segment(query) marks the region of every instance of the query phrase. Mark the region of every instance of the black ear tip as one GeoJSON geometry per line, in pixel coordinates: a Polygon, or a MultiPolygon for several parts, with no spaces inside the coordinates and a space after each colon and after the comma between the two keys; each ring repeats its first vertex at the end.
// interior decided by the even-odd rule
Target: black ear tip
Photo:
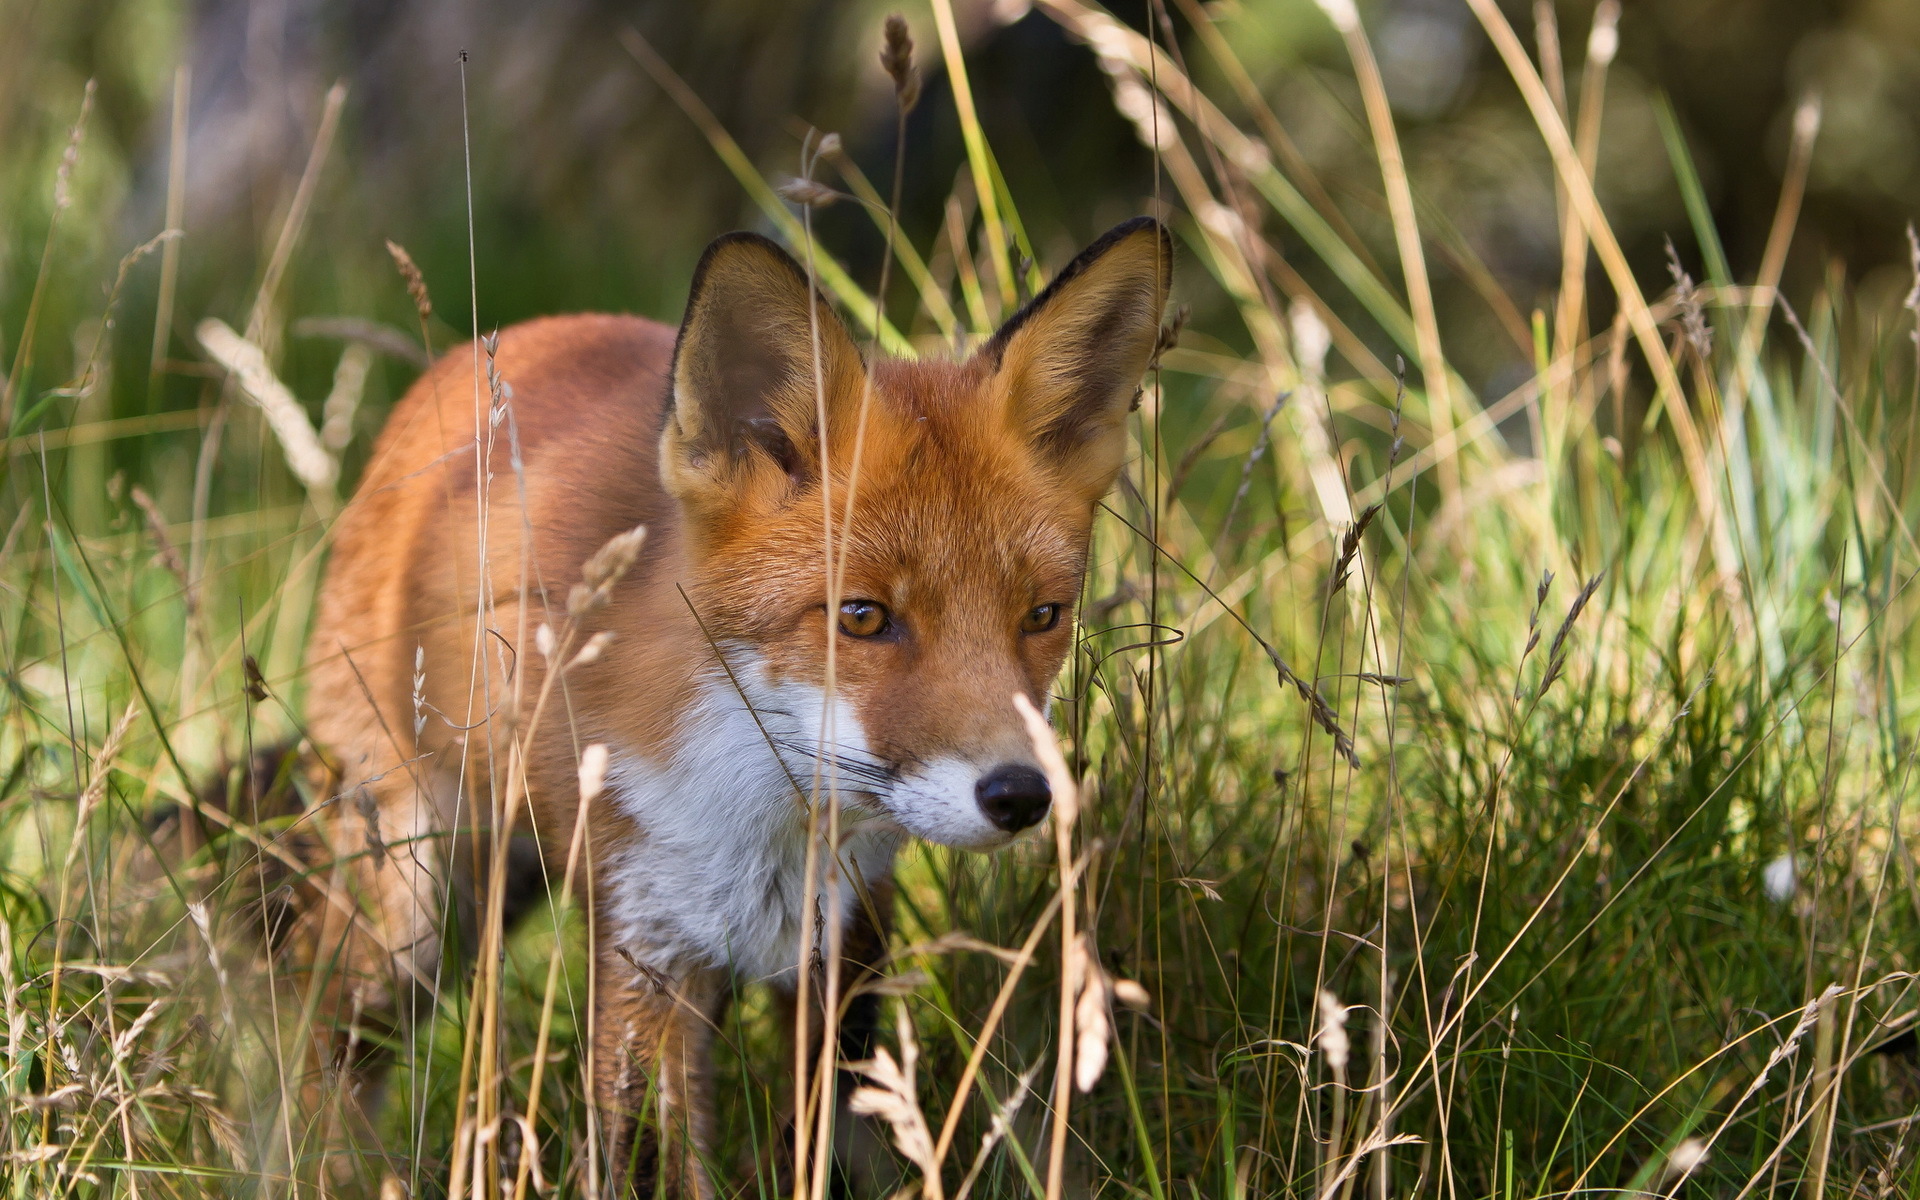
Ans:
{"type": "Polygon", "coordinates": [[[1157,243],[1157,255],[1164,270],[1170,272],[1173,258],[1174,245],[1171,232],[1167,225],[1155,217],[1142,215],[1132,218],[1113,227],[1090,244],[1064,274],[1074,273],[1118,246],[1146,236],[1151,236],[1157,243]]]}
{"type": "Polygon", "coordinates": [[[1171,233],[1166,225],[1155,217],[1143,215],[1126,220],[1113,227],[1092,242],[1082,256],[1103,250],[1142,234],[1150,233],[1156,237],[1165,249],[1170,250],[1172,243],[1171,233]]]}
{"type": "Polygon", "coordinates": [[[690,297],[699,295],[710,273],[719,265],[737,257],[754,258],[780,263],[804,284],[806,277],[805,271],[786,249],[769,237],[750,231],[733,231],[721,235],[708,244],[695,268],[689,289],[690,297]]]}
{"type": "Polygon", "coordinates": [[[1166,225],[1157,218],[1146,215],[1131,217],[1113,228],[1112,233],[1124,236],[1147,230],[1155,231],[1163,240],[1170,237],[1166,225]]]}

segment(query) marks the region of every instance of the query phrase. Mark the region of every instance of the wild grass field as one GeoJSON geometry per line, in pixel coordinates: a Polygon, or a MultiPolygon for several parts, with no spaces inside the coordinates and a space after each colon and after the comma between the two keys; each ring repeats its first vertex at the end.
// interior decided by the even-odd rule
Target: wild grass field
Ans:
{"type": "MultiPolygon", "coordinates": [[[[1734,276],[1684,130],[1669,118],[1656,145],[1685,214],[1667,274],[1634,273],[1596,189],[1620,7],[1601,3],[1591,25],[1465,0],[1552,181],[1561,282],[1546,295],[1504,294],[1410,172],[1365,23],[1345,0],[1293,5],[1343,51],[1373,191],[1361,208],[1321,187],[1237,56],[1256,12],[1178,2],[1129,25],[1084,0],[1042,0],[1037,12],[1085,45],[1153,167],[1129,201],[1175,229],[1177,319],[1138,409],[1130,465],[1098,520],[1076,651],[1058,685],[1055,725],[1080,794],[1076,818],[993,858],[922,847],[904,857],[882,1041],[903,1072],[875,1102],[900,1139],[892,1187],[931,1196],[1498,1200],[1576,1196],[1883,1197],[1920,1194],[1920,880],[1908,838],[1920,735],[1920,241],[1911,246],[1911,292],[1863,287],[1837,258],[1803,290],[1781,287],[1824,118],[1811,98],[1794,115],[1758,268],[1734,276]],[[1532,370],[1499,393],[1468,385],[1459,328],[1503,330],[1532,370]],[[1484,286],[1477,324],[1435,300],[1440,272],[1484,286]]],[[[286,849],[302,818],[257,823],[193,805],[209,779],[303,729],[302,651],[329,539],[384,410],[426,362],[492,329],[464,250],[423,274],[377,230],[344,249],[310,239],[315,216],[361,168],[340,136],[343,92],[321,102],[260,246],[222,251],[238,273],[216,287],[183,287],[203,250],[182,226],[180,134],[161,221],[140,228],[89,123],[137,92],[165,124],[177,77],[146,59],[103,93],[79,69],[6,102],[0,561],[0,1186],[11,1197],[597,1195],[583,1048],[582,914],[556,892],[474,982],[450,969],[430,1018],[404,1039],[377,1135],[326,1159],[338,1106],[304,1104],[303,980],[259,951],[258,868],[300,869],[286,849]]],[[[966,155],[939,212],[894,220],[893,170],[802,124],[780,162],[755,164],[664,54],[630,31],[620,49],[727,167],[764,228],[810,256],[853,330],[898,354],[946,355],[979,339],[1061,265],[1062,231],[1029,224],[966,88],[967,55],[948,0],[905,11],[917,47],[901,93],[881,70],[879,13],[860,32],[864,68],[892,106],[944,74],[966,155]],[[881,307],[832,234],[863,223],[894,246],[881,307]]],[[[818,1195],[821,1173],[777,1183],[770,1150],[791,1105],[770,1004],[744,992],[721,1033],[720,1193],[818,1195]]]]}

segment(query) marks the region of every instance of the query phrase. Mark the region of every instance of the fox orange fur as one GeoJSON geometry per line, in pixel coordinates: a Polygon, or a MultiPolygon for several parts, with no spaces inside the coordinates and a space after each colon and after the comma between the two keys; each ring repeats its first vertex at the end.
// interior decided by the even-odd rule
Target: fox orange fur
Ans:
{"type": "MultiPolygon", "coordinates": [[[[489,371],[477,347],[444,356],[396,406],[336,535],[310,651],[309,729],[341,797],[320,818],[334,871],[360,906],[310,902],[296,925],[295,951],[325,975],[316,1044],[338,1055],[343,1023],[393,1028],[442,974],[443,919],[470,928],[489,881],[479,853],[504,796],[517,798],[515,877],[559,879],[574,841],[582,748],[608,747],[605,787],[585,814],[583,882],[592,912],[594,1098],[607,1131],[605,1161],[628,1185],[707,1195],[695,1157],[710,1137],[709,1034],[735,983],[763,980],[791,996],[802,944],[823,912],[845,913],[848,970],[874,965],[884,951],[891,860],[905,837],[989,851],[1044,818],[1050,797],[1011,697],[1043,703],[1071,645],[1094,508],[1123,465],[1126,418],[1157,345],[1172,261],[1165,229],[1143,218],[1109,231],[965,361],[867,361],[791,256],[757,235],[729,234],[706,251],[679,331],[631,316],[572,316],[531,321],[500,334],[489,371]],[[840,873],[818,865],[814,897],[805,895],[809,804],[838,801],[840,873]],[[594,556],[615,537],[644,526],[637,557],[623,573],[594,556]],[[597,636],[595,657],[565,669],[536,720],[534,702],[560,661],[597,636]]],[[[862,1015],[854,1012],[842,1052],[857,1057],[862,1015]]],[[[379,1065],[363,1055],[348,1065],[369,1078],[379,1065]]]]}

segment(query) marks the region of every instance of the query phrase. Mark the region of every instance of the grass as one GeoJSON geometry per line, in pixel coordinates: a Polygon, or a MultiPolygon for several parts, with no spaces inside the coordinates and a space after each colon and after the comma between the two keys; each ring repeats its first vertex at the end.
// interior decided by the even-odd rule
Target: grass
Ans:
{"type": "MultiPolygon", "coordinates": [[[[1086,39],[1163,170],[1151,187],[1184,243],[1176,292],[1193,317],[1148,387],[1129,473],[1099,523],[1080,652],[1061,679],[1058,725],[1082,799],[1076,823],[995,859],[920,848],[902,863],[893,1057],[911,1072],[900,1110],[948,1147],[934,1195],[1208,1197],[1892,1196],[1920,1191],[1915,975],[1920,911],[1908,809],[1920,728],[1914,311],[1859,302],[1840,264],[1808,296],[1775,295],[1805,176],[1791,176],[1757,284],[1729,277],[1677,124],[1667,141],[1710,275],[1641,294],[1589,186],[1606,63],[1584,65],[1569,134],[1561,63],[1534,64],[1491,2],[1473,5],[1524,91],[1562,185],[1568,292],[1536,301],[1536,376],[1507,397],[1477,396],[1448,367],[1426,287],[1418,192],[1388,165],[1393,242],[1357,252],[1350,229],[1245,90],[1210,97],[1188,79],[1244,79],[1227,38],[1201,35],[1202,65],[1074,0],[1047,0],[1046,13],[1086,39]],[[1112,1007],[1108,1070],[1088,1094],[1067,1091],[1062,1018],[1098,1033],[1088,980],[1137,981],[1151,1004],[1112,1007]],[[1313,284],[1271,248],[1278,233],[1314,261],[1313,284]],[[1589,243],[1613,290],[1585,295],[1589,243]],[[1498,432],[1503,418],[1525,419],[1526,449],[1498,432]],[[1394,349],[1419,361],[1401,390],[1394,349]]],[[[7,332],[11,358],[0,603],[6,689],[0,736],[0,1183],[9,1195],[303,1195],[444,1190],[471,1111],[524,1112],[542,1043],[538,1194],[585,1194],[578,913],[547,908],[512,935],[480,995],[452,980],[396,1073],[381,1138],[341,1181],[316,1163],[326,1116],[299,1110],[298,990],[254,952],[244,880],[294,830],[240,823],[156,852],[153,822],[230,757],[300,729],[300,649],[337,496],[324,475],[294,478],[259,413],[217,369],[164,380],[198,409],[148,407],[151,338],[120,295],[86,310],[53,233],[33,301],[7,332]],[[480,1013],[497,1022],[501,1076],[483,1097],[460,1097],[480,1013]],[[81,350],[64,380],[49,383],[52,332],[81,350]]],[[[897,247],[912,302],[893,305],[888,342],[938,353],[953,322],[981,334],[1027,286],[1007,245],[1027,237],[981,126],[967,122],[967,162],[936,245],[897,247]]],[[[749,1196],[771,1193],[765,1154],[784,1094],[769,1007],[746,996],[723,1031],[719,1172],[749,1196]]],[[[298,296],[275,296],[315,189],[303,183],[246,304],[188,316],[230,319],[317,402],[331,365],[284,328],[298,296]]],[[[881,329],[857,282],[817,243],[810,251],[856,321],[881,329]]],[[[78,137],[50,222],[108,221],[64,189],[87,153],[78,137]]],[[[414,368],[393,360],[375,368],[364,405],[376,413],[414,368]]],[[[757,176],[742,180],[791,238],[810,230],[757,176]]],[[[1382,164],[1401,162],[1384,102],[1364,88],[1382,164]]],[[[734,171],[753,170],[704,108],[690,112],[734,171]]],[[[947,65],[964,66],[946,3],[932,14],[947,65]]],[[[350,480],[373,419],[340,454],[350,480]]],[[[1366,84],[1365,29],[1345,34],[1366,84]]],[[[1805,172],[1818,113],[1789,161],[1805,172]]],[[[320,137],[309,178],[331,169],[320,137]]]]}

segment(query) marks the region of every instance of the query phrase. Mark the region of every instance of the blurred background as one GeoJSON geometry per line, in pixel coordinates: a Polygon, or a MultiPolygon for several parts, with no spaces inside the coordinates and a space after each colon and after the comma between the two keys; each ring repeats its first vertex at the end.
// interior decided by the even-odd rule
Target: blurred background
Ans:
{"type": "MultiPolygon", "coordinates": [[[[893,160],[893,94],[875,61],[886,4],[852,0],[711,0],[701,4],[478,0],[4,0],[0,99],[0,329],[20,330],[47,239],[56,171],[89,78],[99,88],[56,241],[32,374],[44,386],[77,373],[71,332],[129,250],[165,227],[175,119],[185,130],[179,278],[161,359],[196,359],[190,328],[204,314],[244,317],[311,150],[330,85],[347,88],[337,134],[279,293],[288,319],[353,313],[411,328],[411,308],[382,246],[390,237],[421,263],[447,339],[470,330],[465,157],[470,149],[478,324],[485,329],[543,312],[614,308],[675,320],[692,262],[714,234],[768,223],[696,127],[623,45],[622,30],[638,31],[770,178],[795,171],[807,127],[840,132],[853,160],[884,190],[893,160]]],[[[1837,259],[1860,287],[1892,293],[1912,285],[1905,233],[1920,191],[1920,7],[1906,0],[1668,0],[1626,6],[1605,101],[1598,193],[1648,293],[1667,289],[1667,239],[1696,278],[1702,271],[1657,114],[1668,103],[1693,155],[1735,278],[1752,278],[1775,210],[1795,106],[1816,95],[1825,118],[1784,280],[1790,297],[1819,284],[1837,259]]],[[[1462,0],[1383,0],[1363,6],[1428,232],[1437,308],[1451,358],[1473,390],[1495,396],[1532,372],[1528,308],[1550,302],[1560,265],[1553,174],[1518,92],[1462,0]]],[[[1044,269],[1056,268],[1092,234],[1153,204],[1152,158],[1115,107],[1093,52],[1023,0],[962,0],[955,6],[983,125],[1044,269]]],[[[1391,267],[1394,252],[1379,171],[1345,48],[1312,0],[1211,0],[1203,9],[1230,42],[1282,129],[1362,255],[1391,267]]],[[[933,244],[967,159],[929,14],[912,10],[927,86],[909,127],[902,224],[917,246],[933,244]]],[[[118,310],[113,364],[122,379],[149,374],[160,254],[131,270],[118,310]]],[[[869,288],[881,258],[881,234],[855,205],[821,213],[823,240],[869,288]]],[[[190,404],[202,381],[163,372],[155,385],[112,388],[113,416],[190,404]]],[[[1235,85],[1193,34],[1194,0],[1179,0],[1177,48],[1209,96],[1234,97],[1235,85]]],[[[1577,78],[1593,7],[1581,0],[1552,5],[1570,75],[1577,78]]],[[[338,347],[293,338],[285,374],[323,380],[338,347]]],[[[1114,15],[1145,32],[1148,6],[1119,2],[1114,15]]],[[[1532,7],[1503,5],[1522,33],[1538,28],[1532,7]]],[[[1595,325],[1610,319],[1608,289],[1597,287],[1595,325]]],[[[1294,250],[1284,230],[1267,231],[1281,256],[1294,250]]],[[[1375,354],[1392,346],[1356,322],[1375,354]]],[[[1303,255],[1297,269],[1314,283],[1318,261],[1303,255]]]]}

